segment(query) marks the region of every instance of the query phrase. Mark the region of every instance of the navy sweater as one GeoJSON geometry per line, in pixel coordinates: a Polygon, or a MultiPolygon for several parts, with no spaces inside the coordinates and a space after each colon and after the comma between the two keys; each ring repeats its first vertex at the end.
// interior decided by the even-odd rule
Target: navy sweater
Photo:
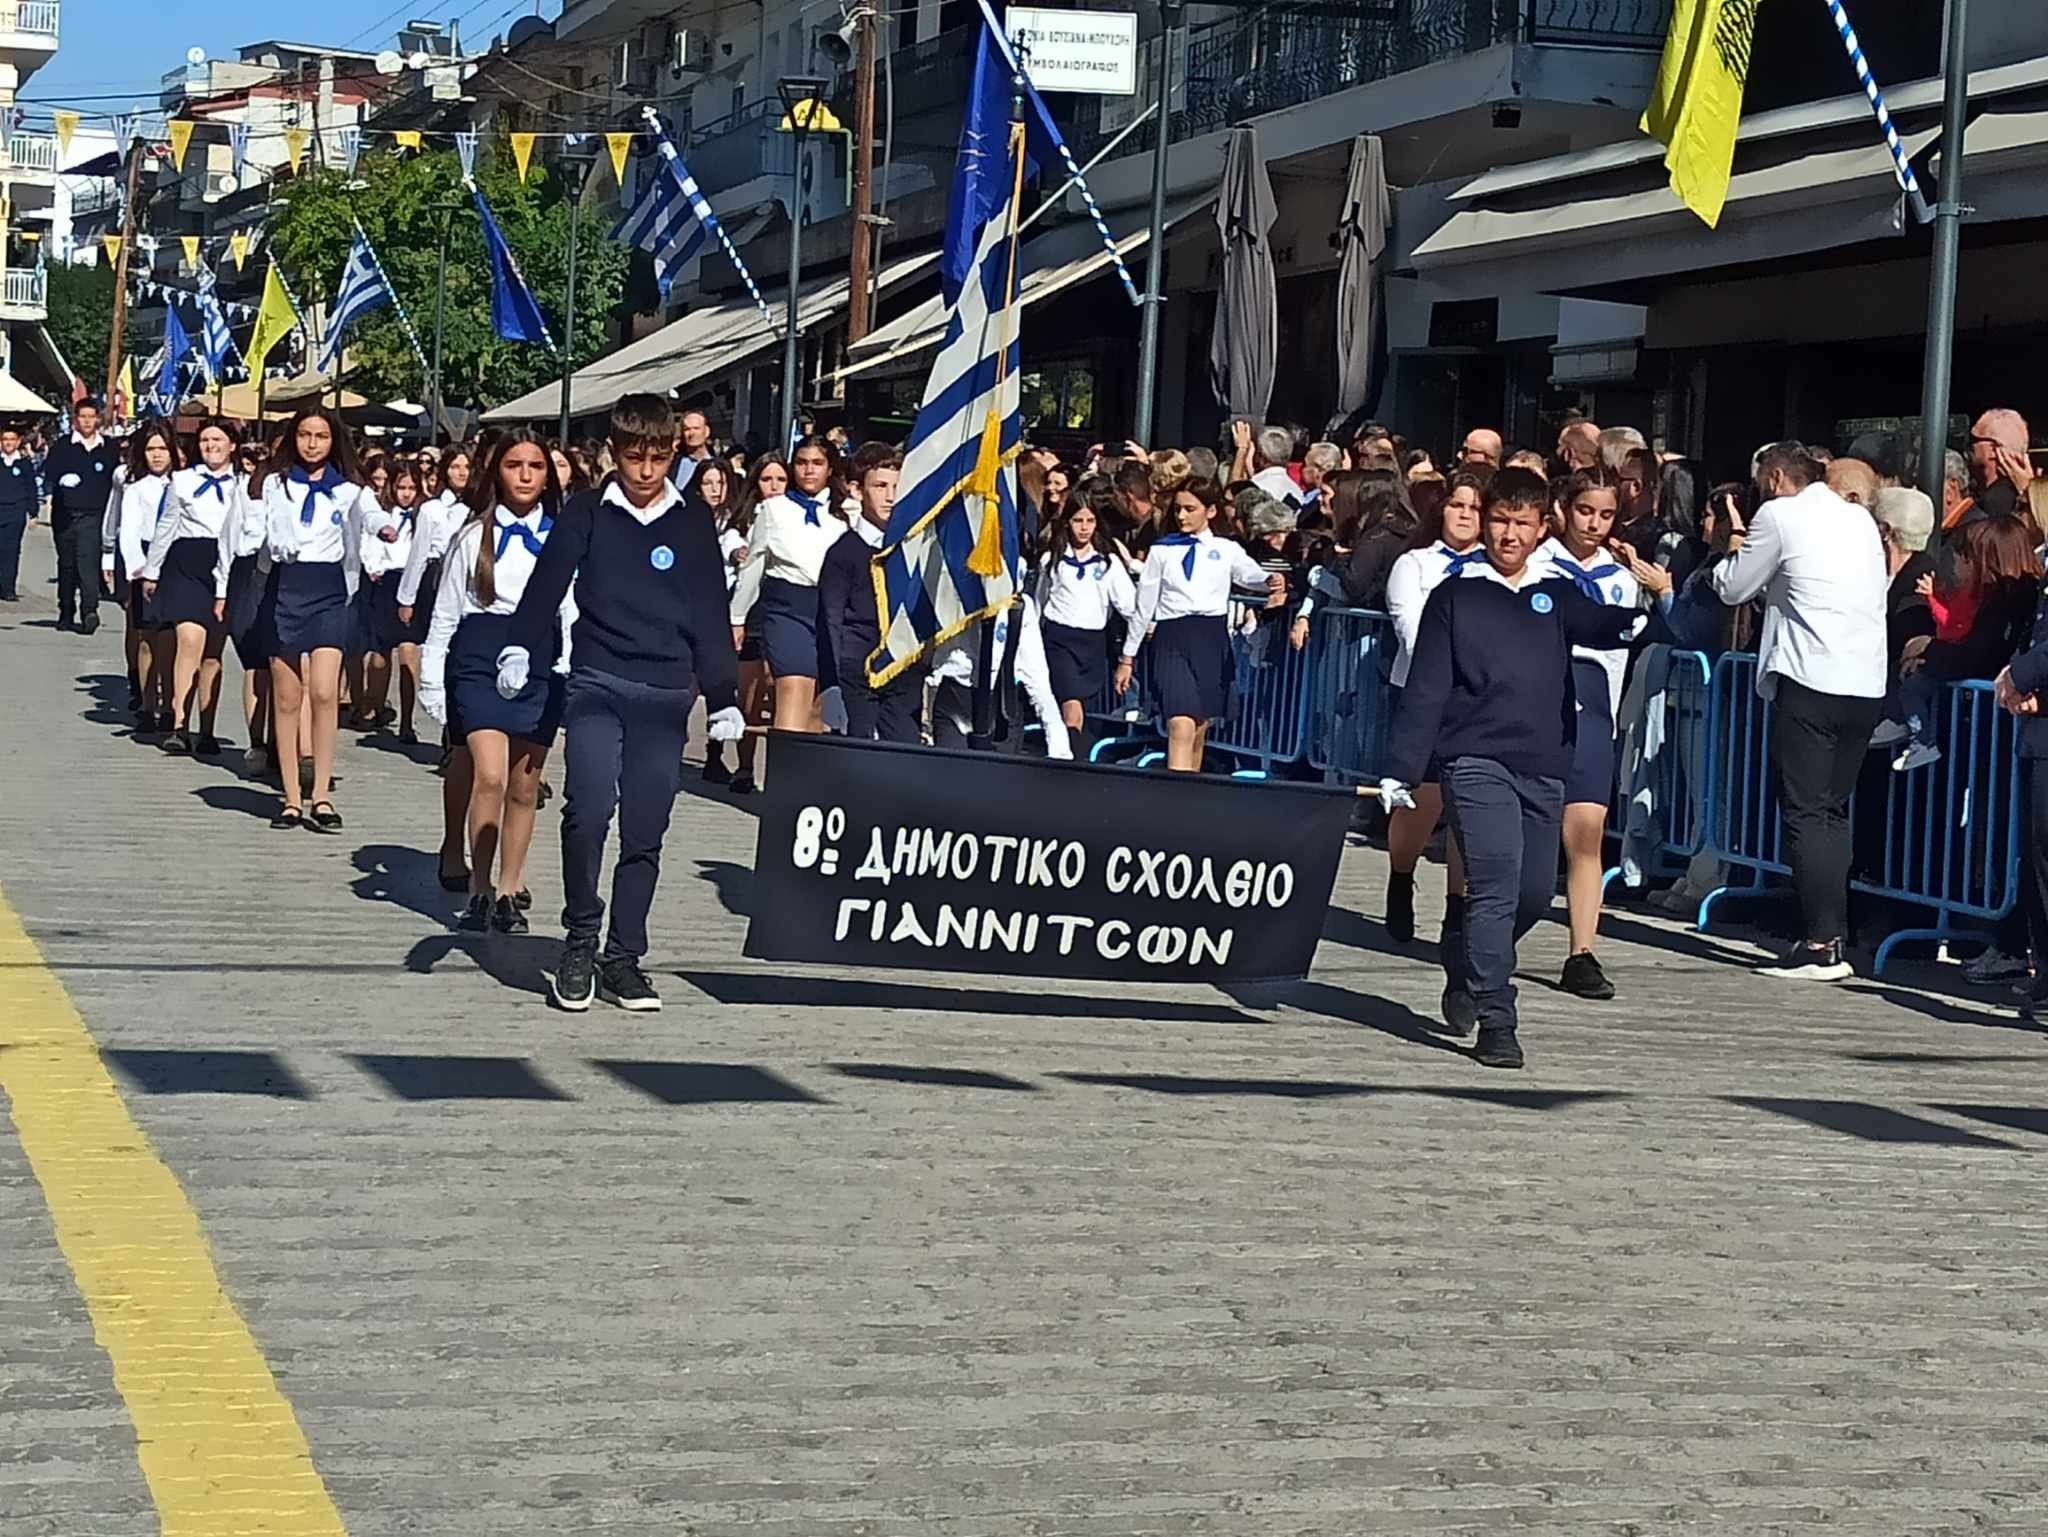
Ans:
{"type": "Polygon", "coordinates": [[[32,518],[37,510],[39,498],[35,467],[29,456],[23,451],[10,466],[0,462],[0,519],[32,518]]]}
{"type": "Polygon", "coordinates": [[[1467,756],[1489,758],[1522,775],[1562,779],[1569,772],[1576,740],[1576,702],[1570,662],[1573,644],[1614,650],[1627,645],[1640,611],[1595,604],[1563,578],[1533,582],[1516,591],[1492,579],[1469,577],[1443,582],[1431,595],[1421,619],[1407,682],[1396,707],[1389,747],[1389,776],[1411,786],[1431,780],[1431,768],[1467,756]]]}
{"type": "Polygon", "coordinates": [[[572,499],[557,518],[513,617],[511,642],[540,657],[552,653],[550,633],[572,580],[576,586],[578,617],[572,633],[572,670],[590,670],[661,688],[699,691],[712,712],[737,703],[737,659],[728,618],[722,558],[709,512],[689,502],[678,502],[648,526],[592,491],[572,499]]]}
{"type": "Polygon", "coordinates": [[[97,523],[103,518],[110,498],[114,472],[121,455],[112,440],[102,437],[97,448],[90,450],[67,434],[52,447],[45,464],[45,477],[50,489],[53,521],[84,517],[97,523]],[[72,485],[63,484],[67,476],[75,478],[72,485]]]}
{"type": "Polygon", "coordinates": [[[871,558],[876,552],[856,530],[849,530],[827,551],[818,580],[820,617],[826,633],[821,660],[828,660],[835,666],[840,684],[866,685],[866,659],[879,645],[878,615],[871,572],[871,558]]]}

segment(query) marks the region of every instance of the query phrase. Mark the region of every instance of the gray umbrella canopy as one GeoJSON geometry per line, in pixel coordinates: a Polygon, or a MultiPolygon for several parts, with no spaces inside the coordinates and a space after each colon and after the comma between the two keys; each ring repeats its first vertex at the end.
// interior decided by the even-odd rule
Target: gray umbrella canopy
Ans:
{"type": "Polygon", "coordinates": [[[1376,264],[1385,250],[1391,214],[1381,141],[1376,136],[1360,135],[1353,140],[1345,202],[1338,232],[1341,248],[1337,303],[1338,411],[1346,415],[1364,406],[1372,393],[1378,302],[1376,264]]]}
{"type": "Polygon", "coordinates": [[[1212,385],[1218,401],[1232,416],[1263,423],[1273,388],[1277,364],[1277,298],[1271,232],[1278,216],[1275,199],[1254,127],[1233,128],[1227,148],[1216,216],[1222,239],[1223,268],[1210,354],[1212,385]]]}

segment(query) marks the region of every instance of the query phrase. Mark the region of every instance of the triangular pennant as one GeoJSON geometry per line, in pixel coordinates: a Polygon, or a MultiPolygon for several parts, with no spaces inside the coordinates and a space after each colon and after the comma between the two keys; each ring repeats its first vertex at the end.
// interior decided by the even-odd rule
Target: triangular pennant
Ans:
{"type": "Polygon", "coordinates": [[[237,231],[229,236],[228,249],[238,271],[243,268],[248,254],[249,242],[247,232],[237,231]]]}
{"type": "Polygon", "coordinates": [[[135,136],[137,123],[134,114],[117,114],[113,120],[113,133],[117,148],[120,154],[125,157],[135,136]]]}
{"type": "Polygon", "coordinates": [[[352,177],[355,173],[361,149],[361,129],[353,124],[337,130],[337,141],[345,175],[352,177]]]}
{"type": "Polygon", "coordinates": [[[633,134],[629,132],[606,132],[605,139],[617,183],[623,188],[628,157],[630,152],[633,134]]]}
{"type": "Polygon", "coordinates": [[[231,152],[231,169],[239,187],[246,159],[249,131],[247,123],[237,123],[229,125],[229,140],[231,152]]]}
{"type": "Polygon", "coordinates": [[[473,131],[459,131],[454,134],[456,148],[463,178],[467,181],[474,181],[474,166],[477,144],[477,134],[473,131]]]}
{"type": "Polygon", "coordinates": [[[294,126],[284,130],[284,142],[290,168],[294,174],[298,174],[308,140],[308,129],[294,126]]]}
{"type": "Polygon", "coordinates": [[[106,257],[110,264],[119,262],[122,245],[122,237],[117,234],[106,234],[101,237],[101,241],[106,257]]]}
{"type": "Polygon", "coordinates": [[[187,119],[173,119],[168,124],[168,138],[174,167],[181,173],[196,123],[187,119]]]}
{"type": "Polygon", "coordinates": [[[74,110],[59,109],[53,113],[54,131],[60,159],[67,154],[71,142],[80,122],[80,114],[74,110]]]}
{"type": "Polygon", "coordinates": [[[522,183],[526,180],[535,142],[536,136],[533,132],[515,132],[510,134],[510,144],[519,178],[522,183]]]}
{"type": "Polygon", "coordinates": [[[185,262],[189,268],[196,270],[200,264],[200,237],[196,235],[183,235],[179,237],[184,252],[185,262]]]}
{"type": "Polygon", "coordinates": [[[422,146],[422,137],[419,130],[398,130],[393,133],[396,147],[418,151],[422,146]]]}

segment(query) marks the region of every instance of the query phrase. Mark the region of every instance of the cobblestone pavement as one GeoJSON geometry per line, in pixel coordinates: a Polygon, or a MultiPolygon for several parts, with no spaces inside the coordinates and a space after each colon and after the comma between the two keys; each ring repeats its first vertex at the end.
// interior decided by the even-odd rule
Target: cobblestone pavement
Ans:
{"type": "MultiPolygon", "coordinates": [[[[2048,1043],[1946,969],[1900,984],[1797,991],[1740,970],[1752,947],[1632,916],[1610,922],[1617,1003],[1582,1006],[1550,990],[1564,936],[1548,925],[1525,946],[1526,1074],[1488,1074],[1417,1030],[1438,989],[1427,945],[1389,955],[1379,931],[1381,856],[1347,854],[1316,971],[1307,984],[1236,995],[771,968],[739,960],[753,823],[741,808],[693,793],[679,804],[653,936],[665,1014],[552,1013],[536,993],[552,940],[458,940],[433,877],[437,781],[372,738],[344,748],[343,839],[268,830],[269,795],[229,766],[163,758],[120,724],[119,634],[60,635],[43,584],[0,618],[0,888],[105,1052],[128,1109],[195,1206],[221,1281],[270,1367],[349,1532],[370,1534],[1163,1534],[2042,1531],[2048,1230],[2032,1209],[2048,1133],[2048,1043]]],[[[13,1537],[306,1530],[291,1523],[161,1524],[123,1397],[16,1131],[0,1125],[0,1533],[13,1537]]],[[[555,816],[545,813],[534,865],[541,915],[556,902],[555,816]]],[[[48,539],[32,531],[30,569],[48,573],[48,539]]]]}

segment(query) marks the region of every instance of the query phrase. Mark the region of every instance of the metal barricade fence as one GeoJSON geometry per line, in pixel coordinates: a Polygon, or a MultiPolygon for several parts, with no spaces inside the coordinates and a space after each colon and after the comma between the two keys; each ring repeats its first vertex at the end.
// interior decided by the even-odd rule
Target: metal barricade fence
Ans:
{"type": "Polygon", "coordinates": [[[1304,752],[1314,673],[1310,648],[1295,649],[1290,640],[1291,623],[1283,617],[1259,623],[1250,633],[1233,633],[1234,681],[1228,714],[1212,726],[1207,741],[1210,750],[1255,763],[1262,773],[1300,761],[1304,752]]]}
{"type": "Polygon", "coordinates": [[[1394,694],[1387,677],[1396,646],[1391,617],[1380,611],[1325,607],[1314,616],[1310,643],[1305,652],[1305,690],[1301,735],[1308,763],[1332,781],[1357,784],[1377,781],[1383,773],[1394,694]]]}
{"type": "MultiPolygon", "coordinates": [[[[1690,860],[1706,844],[1711,765],[1710,738],[1713,665],[1702,652],[1671,649],[1662,654],[1662,689],[1646,700],[1642,720],[1621,720],[1617,784],[1609,806],[1608,833],[1620,846],[1617,866],[1607,876],[1625,875],[1632,886],[1640,885],[1644,877],[1690,860]]],[[[1639,673],[1632,676],[1624,704],[1654,683],[1639,673]]],[[[1648,655],[1636,663],[1639,669],[1652,665],[1648,655]]]]}

